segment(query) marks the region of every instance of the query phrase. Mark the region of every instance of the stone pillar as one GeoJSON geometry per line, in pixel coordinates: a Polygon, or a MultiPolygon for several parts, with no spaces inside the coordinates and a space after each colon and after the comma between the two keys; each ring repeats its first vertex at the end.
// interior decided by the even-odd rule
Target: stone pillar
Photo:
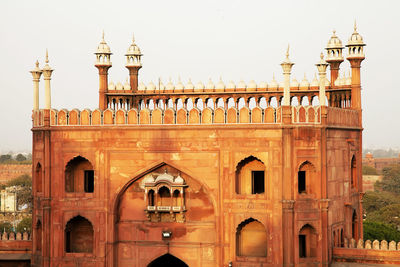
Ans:
{"type": "Polygon", "coordinates": [[[45,84],[45,98],[44,117],[44,126],[50,126],[50,119],[51,99],[51,88],[50,83],[51,77],[53,70],[48,64],[49,63],[48,56],[48,52],[46,49],[46,60],[45,62],[46,64],[43,69],[43,73],[45,84]]]}
{"type": "Polygon", "coordinates": [[[33,94],[33,109],[34,111],[38,111],[39,109],[39,83],[42,72],[42,71],[39,67],[39,63],[40,62],[36,61],[36,68],[31,71],[30,71],[33,77],[33,85],[34,89],[33,94]]]}
{"type": "Polygon", "coordinates": [[[321,53],[320,58],[321,58],[320,62],[316,64],[319,74],[319,98],[320,106],[326,106],[326,97],[325,88],[326,70],[328,65],[324,59],[324,57],[323,53],[321,53]]]}
{"type": "Polygon", "coordinates": [[[294,266],[294,245],[295,237],[294,226],[295,228],[294,221],[294,206],[295,200],[282,200],[282,209],[283,213],[282,222],[282,227],[283,231],[282,235],[283,241],[282,239],[283,245],[283,266],[294,266]]]}
{"type": "Polygon", "coordinates": [[[288,46],[286,54],[286,58],[281,64],[283,70],[284,80],[284,90],[283,95],[284,99],[282,105],[283,106],[290,106],[290,77],[292,66],[295,64],[291,62],[289,58],[289,46],[288,46]]]}

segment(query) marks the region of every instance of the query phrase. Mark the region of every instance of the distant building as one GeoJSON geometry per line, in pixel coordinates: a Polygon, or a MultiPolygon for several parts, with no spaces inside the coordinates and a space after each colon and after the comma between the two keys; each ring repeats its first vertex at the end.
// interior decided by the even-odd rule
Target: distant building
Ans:
{"type": "MultiPolygon", "coordinates": [[[[322,54],[316,65],[319,75],[311,83],[305,78],[300,82],[290,77],[293,64],[289,58],[289,48],[282,64],[284,81],[237,83],[229,82],[185,83],[138,83],[138,73],[141,67],[141,51],[133,40],[126,55],[130,79],[125,84],[108,82],[108,70],[112,66],[110,49],[103,38],[97,50],[95,67],[99,69],[99,108],[79,110],[51,109],[50,82],[52,72],[47,55],[45,68],[40,69],[38,62],[32,73],[34,81],[33,136],[33,188],[34,200],[33,217],[34,225],[32,266],[204,266],[328,266],[332,261],[333,247],[345,246],[347,239],[362,239],[362,193],[361,162],[362,155],[361,88],[360,67],[364,57],[364,42],[355,27],[347,45],[348,51],[347,59],[351,67],[351,77],[339,76],[339,68],[344,59],[342,42],[334,33],[328,43],[326,62],[322,54]],[[45,109],[39,109],[39,81],[44,74],[45,90],[45,109]],[[330,83],[326,77],[326,68],[330,66],[330,83]]],[[[246,51],[240,51],[236,56],[238,66],[246,51]]]]}
{"type": "Polygon", "coordinates": [[[0,191],[0,212],[15,212],[18,210],[17,205],[17,197],[16,188],[14,187],[8,187],[3,190],[0,191]]]}
{"type": "Polygon", "coordinates": [[[372,154],[371,153],[367,153],[365,157],[362,160],[363,165],[373,167],[378,171],[382,171],[383,168],[391,166],[391,165],[400,164],[400,153],[398,157],[399,158],[374,158],[372,154]]]}

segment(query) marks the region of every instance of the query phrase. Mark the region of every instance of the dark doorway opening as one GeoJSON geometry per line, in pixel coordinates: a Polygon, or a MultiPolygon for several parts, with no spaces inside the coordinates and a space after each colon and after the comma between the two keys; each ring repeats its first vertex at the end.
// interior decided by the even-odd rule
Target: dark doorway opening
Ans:
{"type": "Polygon", "coordinates": [[[149,267],[188,267],[188,265],[184,263],[184,262],[170,254],[166,254],[162,256],[161,256],[153,261],[147,266],[149,267]]]}
{"type": "Polygon", "coordinates": [[[92,170],[85,170],[84,173],[84,188],[85,192],[89,193],[93,193],[94,191],[94,171],[92,170]]]}
{"type": "Polygon", "coordinates": [[[299,257],[301,258],[305,258],[307,256],[306,253],[306,235],[299,235],[299,257]]]}
{"type": "Polygon", "coordinates": [[[252,194],[257,194],[264,193],[264,171],[252,171],[252,194]]]}
{"type": "Polygon", "coordinates": [[[299,171],[298,174],[298,193],[306,193],[306,172],[304,171],[299,171]]]}

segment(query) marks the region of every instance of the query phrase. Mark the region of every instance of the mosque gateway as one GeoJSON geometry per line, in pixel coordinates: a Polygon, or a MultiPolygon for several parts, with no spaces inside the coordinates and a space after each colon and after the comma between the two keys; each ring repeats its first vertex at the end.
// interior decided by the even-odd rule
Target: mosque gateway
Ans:
{"type": "Polygon", "coordinates": [[[319,74],[309,82],[305,76],[300,82],[290,76],[293,66],[288,49],[282,63],[283,81],[259,82],[190,81],[142,83],[139,78],[143,56],[134,39],[125,56],[130,79],[125,82],[112,83],[107,72],[112,66],[110,48],[103,37],[95,53],[95,65],[99,74],[99,106],[96,110],[56,109],[51,106],[51,79],[53,70],[46,54],[46,65],[41,69],[38,62],[32,72],[34,84],[33,126],[33,189],[34,193],[32,266],[188,266],[192,267],[249,266],[330,266],[334,247],[342,247],[352,239],[362,238],[361,175],[362,123],[360,69],[364,56],[364,41],[355,28],[345,48],[334,32],[323,54],[316,50],[315,69],[319,74]],[[39,108],[39,82],[42,76],[44,80],[45,97],[43,110],[39,108]]]}

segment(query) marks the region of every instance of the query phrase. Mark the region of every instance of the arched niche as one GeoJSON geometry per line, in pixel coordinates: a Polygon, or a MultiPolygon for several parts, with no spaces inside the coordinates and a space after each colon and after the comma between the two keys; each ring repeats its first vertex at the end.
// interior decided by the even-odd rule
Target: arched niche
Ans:
{"type": "Polygon", "coordinates": [[[264,225],[260,222],[252,218],[249,218],[241,223],[237,228],[236,233],[236,252],[237,256],[260,257],[267,257],[267,244],[268,236],[264,225]]]}
{"type": "Polygon", "coordinates": [[[318,240],[318,236],[314,227],[309,224],[306,224],[300,229],[298,237],[299,245],[299,258],[305,258],[316,257],[317,255],[318,240]]]}
{"type": "Polygon", "coordinates": [[[265,191],[265,166],[263,162],[257,158],[253,156],[249,156],[238,163],[236,170],[236,194],[263,194],[265,191]]]}
{"type": "Polygon", "coordinates": [[[316,170],[313,164],[309,161],[305,161],[299,166],[297,174],[297,190],[298,194],[303,195],[315,194],[315,187],[318,187],[318,183],[316,175],[316,170]]]}
{"type": "Polygon", "coordinates": [[[35,170],[35,178],[36,192],[42,192],[42,182],[43,184],[42,177],[43,173],[41,164],[39,163],[37,163],[35,170]]]}
{"type": "Polygon", "coordinates": [[[94,193],[94,173],[93,166],[90,161],[83,157],[77,156],[68,162],[65,168],[65,192],[79,192],[94,193]]]}
{"type": "Polygon", "coordinates": [[[351,187],[354,188],[356,187],[357,183],[357,164],[356,159],[354,154],[351,160],[351,174],[350,172],[351,178],[351,187]]]}
{"type": "Polygon", "coordinates": [[[81,216],[76,216],[67,222],[65,229],[65,252],[70,253],[93,253],[94,241],[94,232],[93,227],[91,222],[85,218],[81,216]]]}

